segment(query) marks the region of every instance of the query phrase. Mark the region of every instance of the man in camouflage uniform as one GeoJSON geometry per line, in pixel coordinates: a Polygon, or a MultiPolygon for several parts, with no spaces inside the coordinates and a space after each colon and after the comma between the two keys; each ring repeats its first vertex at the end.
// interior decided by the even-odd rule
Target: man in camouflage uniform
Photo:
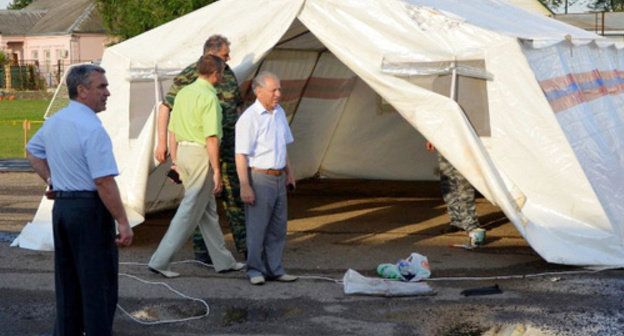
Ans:
{"type": "MultiPolygon", "coordinates": [[[[234,133],[235,125],[242,110],[243,101],[236,78],[230,67],[226,64],[223,79],[216,87],[223,115],[222,123],[223,129],[223,135],[220,145],[220,156],[222,175],[225,195],[221,195],[232,235],[238,252],[246,256],[246,234],[244,212],[244,205],[239,197],[239,183],[235,163],[234,143],[235,139],[234,133]]],[[[159,108],[158,125],[158,143],[155,153],[156,159],[162,163],[166,161],[167,151],[167,127],[169,119],[169,114],[172,109],[175,98],[180,89],[196,80],[198,76],[198,61],[186,67],[180,74],[175,77],[172,85],[165,99],[159,108]]],[[[229,42],[225,37],[218,35],[213,35],[204,43],[204,55],[214,55],[220,57],[225,62],[229,61],[229,42]]],[[[208,263],[211,261],[200,232],[197,228],[193,235],[193,246],[196,260],[208,263]]]]}
{"type": "MultiPolygon", "coordinates": [[[[469,232],[480,227],[476,211],[475,196],[475,192],[474,188],[464,176],[448,161],[438,152],[438,158],[440,173],[440,180],[442,196],[447,206],[447,211],[451,219],[451,227],[449,231],[460,229],[469,232]]],[[[428,141],[426,145],[428,151],[435,151],[434,146],[428,141]]]]}

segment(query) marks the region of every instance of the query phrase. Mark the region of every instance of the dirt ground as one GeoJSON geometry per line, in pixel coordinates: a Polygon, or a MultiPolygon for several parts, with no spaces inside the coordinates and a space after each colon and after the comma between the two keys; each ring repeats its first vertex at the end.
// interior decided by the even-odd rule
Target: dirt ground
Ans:
{"type": "MultiPolygon", "coordinates": [[[[141,325],[118,310],[115,323],[115,335],[198,335],[203,334],[255,335],[624,335],[624,317],[621,300],[624,289],[624,274],[620,269],[591,273],[579,268],[547,263],[532,250],[496,206],[481,198],[476,203],[481,222],[488,230],[485,245],[472,251],[448,246],[467,242],[465,233],[443,233],[449,222],[436,182],[411,182],[314,180],[301,182],[289,198],[288,240],[283,263],[288,272],[302,277],[298,282],[286,284],[271,282],[259,287],[251,286],[242,272],[218,274],[208,267],[191,262],[175,264],[172,269],[183,274],[180,278],[165,280],[148,272],[145,265],[166,229],[174,211],[167,211],[148,215],[145,223],[135,227],[134,245],[120,252],[120,304],[123,309],[146,320],[165,320],[204,315],[207,308],[200,302],[179,297],[161,285],[149,284],[141,281],[165,283],[188,296],[203,299],[210,307],[208,316],[192,321],[154,325],[141,325]],[[374,278],[379,263],[393,263],[413,252],[428,256],[433,278],[425,282],[435,291],[434,296],[390,297],[345,295],[340,281],[348,268],[374,278]],[[503,290],[499,295],[461,296],[461,290],[495,286],[503,290]],[[547,275],[529,276],[552,271],[547,275]]],[[[10,242],[35,213],[43,191],[43,184],[33,172],[0,172],[0,335],[50,335],[54,314],[53,253],[9,247],[10,242]]],[[[180,261],[193,259],[190,243],[175,258],[180,261]]],[[[226,222],[222,222],[228,246],[234,250],[226,222]]]]}

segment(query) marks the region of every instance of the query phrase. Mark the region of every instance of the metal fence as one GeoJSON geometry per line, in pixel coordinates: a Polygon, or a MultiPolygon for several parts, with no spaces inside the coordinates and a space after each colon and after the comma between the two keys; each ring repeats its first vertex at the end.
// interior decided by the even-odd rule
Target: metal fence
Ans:
{"type": "Polygon", "coordinates": [[[6,65],[0,68],[0,88],[4,89],[23,90],[40,90],[44,88],[44,82],[42,78],[38,67],[34,64],[24,64],[20,65],[6,65]]]}
{"type": "Polygon", "coordinates": [[[44,121],[38,120],[32,120],[25,119],[21,120],[0,120],[0,139],[4,145],[0,149],[0,158],[23,158],[27,157],[25,148],[27,143],[34,134],[42,125],[44,121]]]}
{"type": "Polygon", "coordinates": [[[77,64],[87,62],[82,60],[75,60],[63,59],[53,63],[49,62],[40,63],[38,60],[22,60],[5,65],[4,67],[0,66],[0,89],[29,90],[40,90],[49,87],[56,87],[61,80],[66,69],[73,64],[77,64]]]}

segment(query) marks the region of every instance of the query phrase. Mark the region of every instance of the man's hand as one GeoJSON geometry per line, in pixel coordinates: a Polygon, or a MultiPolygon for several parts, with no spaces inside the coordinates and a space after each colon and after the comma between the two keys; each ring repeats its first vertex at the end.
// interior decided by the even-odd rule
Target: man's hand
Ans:
{"type": "Polygon", "coordinates": [[[166,142],[162,142],[162,143],[159,141],[157,146],[155,150],[155,156],[156,160],[160,163],[164,163],[167,159],[167,147],[166,142]]]}
{"type": "Polygon", "coordinates": [[[293,175],[288,173],[286,181],[287,188],[289,188],[289,191],[296,189],[296,181],[293,175]],[[293,187],[289,187],[290,186],[291,186],[293,187]]]}
{"type": "Polygon", "coordinates": [[[47,188],[45,192],[45,197],[50,200],[54,200],[55,198],[55,192],[52,185],[51,178],[47,178],[46,182],[47,184],[47,188]]]}
{"type": "Polygon", "coordinates": [[[157,146],[154,154],[157,161],[161,163],[165,162],[167,158],[167,130],[169,121],[169,117],[171,110],[167,106],[160,102],[158,109],[157,130],[157,146]]]}
{"type": "Polygon", "coordinates": [[[251,205],[253,206],[255,202],[255,195],[252,187],[248,184],[245,185],[241,185],[240,188],[240,194],[242,201],[246,204],[251,205]]]}
{"type": "Polygon", "coordinates": [[[436,151],[434,146],[431,142],[427,141],[426,142],[426,147],[427,151],[432,152],[436,151]]]}
{"type": "Polygon", "coordinates": [[[117,237],[115,241],[118,246],[123,247],[127,247],[131,245],[133,237],[133,231],[129,224],[127,223],[123,223],[125,224],[119,224],[118,226],[119,236],[117,237]]]}
{"type": "Polygon", "coordinates": [[[182,182],[179,177],[179,173],[180,173],[177,166],[176,165],[172,165],[170,169],[178,173],[178,181],[175,180],[168,176],[168,180],[173,183],[176,184],[180,184],[182,182]]]}
{"type": "Polygon", "coordinates": [[[215,172],[214,171],[213,176],[214,187],[212,192],[214,196],[218,196],[221,192],[223,188],[223,185],[220,172],[215,172]]]}

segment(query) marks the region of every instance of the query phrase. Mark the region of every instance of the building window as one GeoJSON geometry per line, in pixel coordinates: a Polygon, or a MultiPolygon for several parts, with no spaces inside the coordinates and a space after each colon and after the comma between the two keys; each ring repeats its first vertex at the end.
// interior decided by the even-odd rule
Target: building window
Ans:
{"type": "Polygon", "coordinates": [[[31,57],[33,60],[37,60],[39,59],[39,55],[38,50],[32,50],[31,53],[31,57]]]}
{"type": "Polygon", "coordinates": [[[63,49],[56,49],[56,58],[59,59],[63,59],[67,57],[67,50],[63,49]]]}
{"type": "Polygon", "coordinates": [[[45,70],[46,72],[50,72],[51,66],[51,54],[50,50],[44,50],[44,54],[45,70]]]}

